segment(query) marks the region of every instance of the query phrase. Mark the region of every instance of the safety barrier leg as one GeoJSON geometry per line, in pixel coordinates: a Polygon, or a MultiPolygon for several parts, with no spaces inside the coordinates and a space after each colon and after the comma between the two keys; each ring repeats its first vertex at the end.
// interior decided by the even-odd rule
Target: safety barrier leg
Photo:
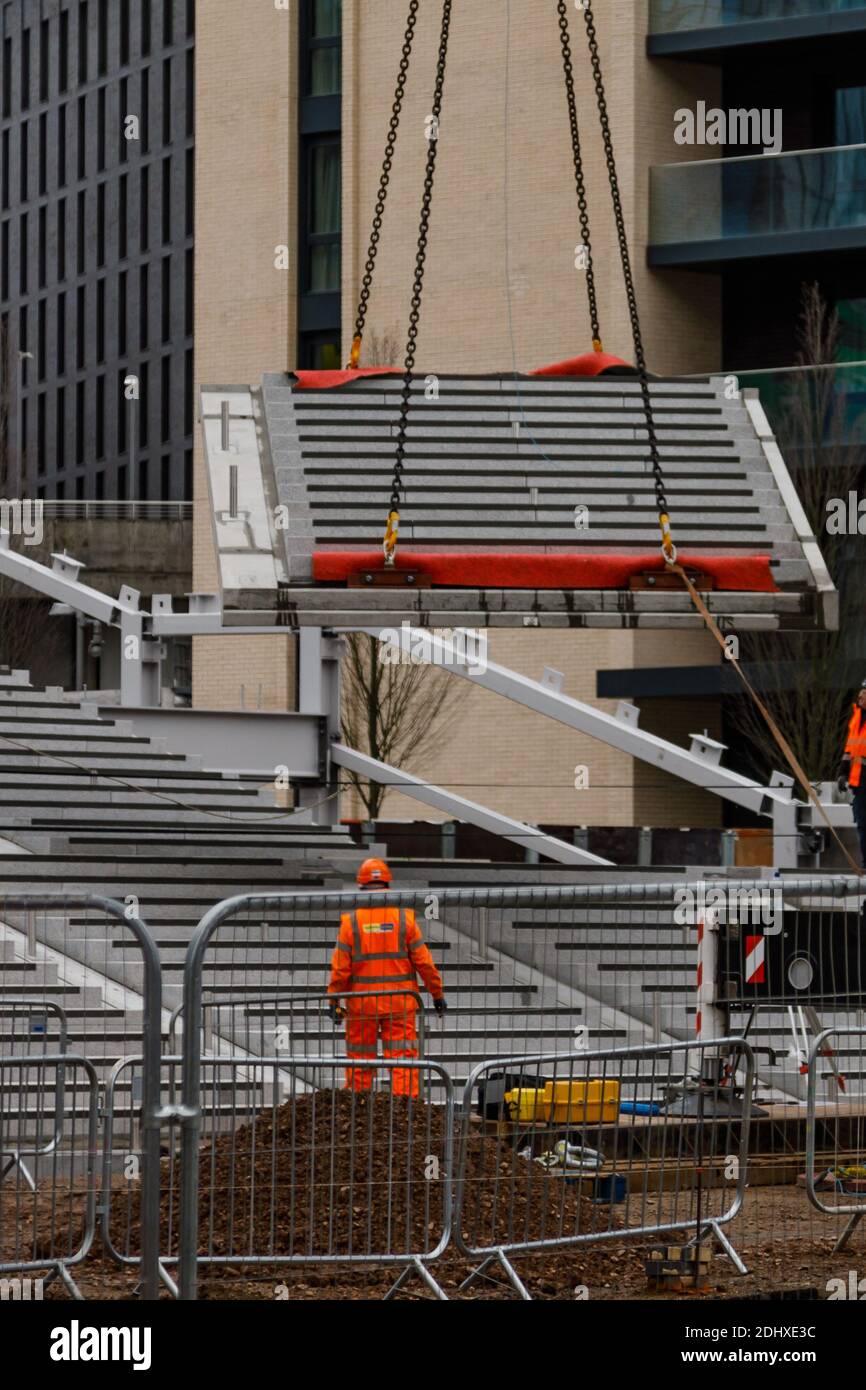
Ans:
{"type": "Polygon", "coordinates": [[[413,1275],[419,1276],[439,1301],[449,1301],[444,1291],[420,1259],[416,1258],[411,1263],[401,1274],[395,1283],[385,1295],[383,1301],[391,1301],[406,1285],[413,1275]]]}

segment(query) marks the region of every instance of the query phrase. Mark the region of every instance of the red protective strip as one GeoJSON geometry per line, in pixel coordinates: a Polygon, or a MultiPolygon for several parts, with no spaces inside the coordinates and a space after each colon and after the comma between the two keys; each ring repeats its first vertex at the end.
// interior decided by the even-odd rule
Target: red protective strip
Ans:
{"type": "Polygon", "coordinates": [[[536,377],[563,377],[584,376],[593,377],[615,368],[619,369],[624,368],[631,372],[635,371],[633,367],[619,358],[606,353],[593,351],[534,371],[529,375],[536,377]]]}
{"type": "MultiPolygon", "coordinates": [[[[428,575],[434,585],[447,588],[592,589],[627,589],[630,577],[645,571],[659,571],[665,568],[660,553],[639,556],[538,553],[409,553],[404,550],[398,552],[396,568],[428,575]]],[[[766,555],[725,557],[680,555],[681,564],[714,577],[718,590],[754,593],[779,592],[770,572],[770,559],[766,555]]],[[[350,574],[367,569],[383,569],[382,551],[319,551],[313,555],[313,578],[318,583],[345,583],[350,574]]]]}
{"type": "MultiPolygon", "coordinates": [[[[634,370],[629,364],[612,355],[593,351],[534,371],[529,375],[539,377],[565,377],[570,376],[593,377],[614,369],[634,370]]],[[[338,388],[364,377],[387,375],[403,376],[403,370],[395,367],[366,368],[322,371],[304,370],[294,372],[299,390],[321,390],[338,388]]]]}

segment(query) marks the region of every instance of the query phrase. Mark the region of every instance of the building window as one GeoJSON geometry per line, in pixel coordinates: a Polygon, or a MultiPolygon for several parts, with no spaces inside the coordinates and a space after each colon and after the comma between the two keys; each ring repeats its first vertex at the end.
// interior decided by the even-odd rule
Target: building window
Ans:
{"type": "Polygon", "coordinates": [[[40,46],[40,102],[48,101],[49,91],[50,57],[50,24],[48,20],[43,20],[41,25],[40,46]]]}
{"type": "Polygon", "coordinates": [[[76,366],[79,370],[84,367],[85,359],[85,327],[86,291],[84,286],[79,286],[77,290],[76,303],[76,366]]]}
{"type": "Polygon", "coordinates": [[[332,96],[341,91],[341,0],[311,0],[309,26],[307,80],[306,88],[308,96],[332,96]]]}
{"type": "Polygon", "coordinates": [[[31,34],[29,29],[25,29],[22,34],[21,57],[21,110],[29,109],[30,103],[31,61],[31,34]]]}
{"type": "Polygon", "coordinates": [[[866,86],[850,86],[836,89],[835,132],[836,144],[842,146],[866,144],[866,86]]]}
{"type": "Polygon", "coordinates": [[[39,196],[45,195],[47,191],[48,138],[48,113],[43,113],[39,120],[39,196]]]}
{"type": "Polygon", "coordinates": [[[66,277],[66,199],[59,199],[57,213],[57,272],[58,280],[63,281],[66,277]]]}
{"type": "Polygon", "coordinates": [[[313,293],[336,292],[340,287],[341,245],[341,146],[336,140],[312,145],[309,154],[308,211],[308,268],[307,291],[313,293]]]}
{"type": "Polygon", "coordinates": [[[105,75],[108,67],[108,0],[99,0],[98,25],[98,75],[105,75]]]}
{"type": "Polygon", "coordinates": [[[163,61],[163,97],[162,102],[163,144],[171,144],[172,102],[172,62],[169,58],[163,61]]]}
{"type": "Polygon", "coordinates": [[[28,178],[29,156],[29,128],[28,123],[24,122],[21,127],[20,140],[20,176],[19,180],[20,194],[20,203],[28,202],[28,178]]]}
{"type": "Polygon", "coordinates": [[[66,294],[62,293],[58,295],[56,328],[57,334],[57,371],[59,376],[65,375],[66,369],[66,294]]]}
{"type": "Polygon", "coordinates": [[[66,185],[67,177],[67,107],[64,103],[58,110],[58,184],[61,188],[66,185]]]}
{"type": "Polygon", "coordinates": [[[121,0],[120,11],[120,61],[122,67],[128,65],[130,60],[130,0],[121,0]]]}
{"type": "Polygon", "coordinates": [[[78,75],[79,85],[86,83],[88,76],[88,9],[87,0],[81,0],[78,11],[78,75]]]}
{"type": "Polygon", "coordinates": [[[338,370],[343,366],[339,334],[310,335],[305,344],[304,358],[302,365],[305,369],[320,370],[338,370]]]}
{"type": "Polygon", "coordinates": [[[62,10],[60,16],[60,24],[58,54],[58,90],[64,94],[68,88],[69,25],[69,10],[62,10]]]}

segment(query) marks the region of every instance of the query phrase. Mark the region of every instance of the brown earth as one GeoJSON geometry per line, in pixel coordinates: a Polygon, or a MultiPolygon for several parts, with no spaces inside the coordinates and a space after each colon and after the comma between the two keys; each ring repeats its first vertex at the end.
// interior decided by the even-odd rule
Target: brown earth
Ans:
{"type": "MultiPolygon", "coordinates": [[[[207,1300],[358,1300],[382,1298],[400,1269],[279,1263],[290,1251],[299,1262],[309,1253],[433,1252],[442,1233],[444,1188],[430,1160],[445,1156],[445,1110],[397,1097],[328,1091],[310,1094],[255,1116],[253,1121],[202,1145],[199,1212],[200,1254],[222,1256],[227,1264],[199,1267],[200,1298],[207,1300]],[[274,1264],[253,1269],[239,1259],[247,1252],[274,1254],[274,1264]]],[[[755,1188],[727,1232],[752,1272],[743,1278],[722,1255],[712,1259],[709,1289],[677,1295],[648,1293],[645,1264],[651,1245],[631,1239],[514,1255],[513,1263],[534,1299],[574,1300],[584,1288],[589,1300],[730,1298],[813,1286],[823,1294],[830,1278],[846,1278],[863,1238],[855,1234],[850,1251],[831,1254],[840,1223],[809,1209],[803,1190],[787,1186],[755,1188]]],[[[463,1231],[471,1243],[484,1247],[502,1242],[617,1231],[636,1222],[632,1207],[592,1204],[578,1189],[479,1132],[469,1137],[463,1231]]],[[[36,1199],[19,1189],[0,1191],[0,1262],[29,1251],[37,1259],[77,1249],[83,1227],[84,1195],[73,1189],[49,1198],[43,1181],[36,1199]]],[[[70,1271],[87,1297],[117,1299],[134,1297],[138,1273],[111,1260],[98,1234],[87,1260],[70,1271]]],[[[452,1246],[431,1270],[449,1297],[474,1300],[516,1297],[499,1269],[461,1293],[459,1286],[480,1260],[464,1258],[452,1246]]],[[[140,1236],[136,1187],[117,1179],[112,1192],[111,1239],[117,1250],[137,1254],[140,1236]]],[[[175,1253],[178,1223],[177,1163],[164,1160],[160,1248],[175,1253]]],[[[413,1277],[400,1297],[430,1297],[418,1277],[413,1277]]],[[[656,1206],[665,1217],[689,1215],[661,1195],[656,1206]]],[[[723,1211],[727,1195],[705,1193],[706,1211],[723,1211]]],[[[45,1289],[46,1298],[68,1297],[58,1280],[45,1289]]]]}

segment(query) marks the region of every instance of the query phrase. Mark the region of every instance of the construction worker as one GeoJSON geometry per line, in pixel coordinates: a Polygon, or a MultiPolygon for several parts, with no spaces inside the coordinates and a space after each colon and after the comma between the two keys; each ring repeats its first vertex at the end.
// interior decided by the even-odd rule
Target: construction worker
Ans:
{"type": "MultiPolygon", "coordinates": [[[[438,1015],[446,1011],[442,980],[422,936],[412,909],[382,906],[364,907],[342,914],[337,942],[332,957],[328,995],[356,995],[346,1001],[333,999],[330,1006],[335,1025],[345,1017],[348,1056],[368,1059],[377,1057],[377,1040],[382,1039],[384,1058],[417,1057],[416,999],[407,992],[418,990],[417,974],[430,992],[438,1015]]],[[[378,859],[367,859],[361,866],[356,879],[361,889],[387,892],[393,878],[387,864],[378,859]]],[[[417,1069],[392,1069],[392,1087],[395,1094],[416,1096],[420,1093],[417,1069]]],[[[346,1069],[346,1090],[371,1091],[375,1069],[367,1066],[346,1069]]]]}
{"type": "Polygon", "coordinates": [[[843,759],[838,772],[838,784],[840,790],[850,789],[853,794],[853,814],[860,841],[861,860],[866,870],[866,777],[863,770],[863,765],[866,758],[866,681],[864,681],[856,699],[848,729],[843,759]]]}

